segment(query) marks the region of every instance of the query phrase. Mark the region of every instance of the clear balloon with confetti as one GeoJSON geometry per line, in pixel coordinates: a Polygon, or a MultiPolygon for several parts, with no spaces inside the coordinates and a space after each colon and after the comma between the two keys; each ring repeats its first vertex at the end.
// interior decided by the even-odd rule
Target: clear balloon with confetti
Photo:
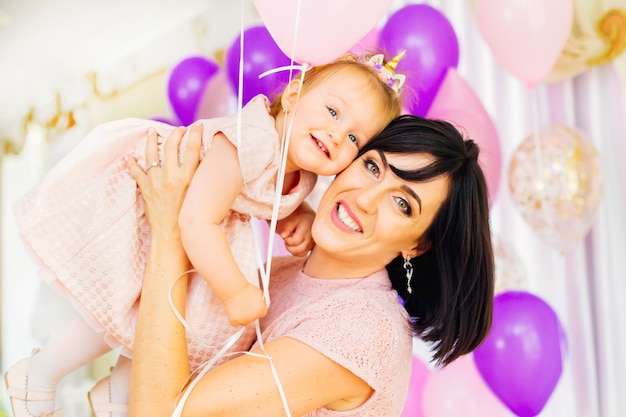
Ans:
{"type": "Polygon", "coordinates": [[[577,129],[561,124],[547,124],[525,138],[515,151],[510,164],[509,185],[512,197],[523,218],[536,233],[541,238],[553,247],[565,252],[584,237],[592,226],[603,192],[603,184],[599,154],[591,142],[577,129]]]}

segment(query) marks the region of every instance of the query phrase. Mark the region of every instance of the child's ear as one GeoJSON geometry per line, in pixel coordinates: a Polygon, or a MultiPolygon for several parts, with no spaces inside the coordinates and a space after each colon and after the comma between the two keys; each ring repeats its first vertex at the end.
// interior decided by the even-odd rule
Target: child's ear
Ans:
{"type": "Polygon", "coordinates": [[[283,108],[288,110],[289,108],[294,106],[298,97],[298,94],[300,90],[300,78],[291,81],[285,88],[281,98],[281,104],[283,108]]]}

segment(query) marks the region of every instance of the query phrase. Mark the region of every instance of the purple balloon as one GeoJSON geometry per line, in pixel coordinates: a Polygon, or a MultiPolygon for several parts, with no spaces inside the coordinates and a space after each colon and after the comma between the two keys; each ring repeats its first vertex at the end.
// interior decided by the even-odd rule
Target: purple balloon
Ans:
{"type": "Polygon", "coordinates": [[[406,54],[396,68],[397,72],[405,74],[406,80],[405,85],[409,87],[409,91],[405,91],[404,107],[412,114],[420,116],[425,116],[449,67],[457,67],[459,58],[459,47],[457,38],[452,26],[443,13],[429,5],[421,4],[414,4],[403,7],[390,16],[379,34],[378,43],[388,56],[392,56],[406,49],[406,54]]]}
{"type": "Polygon", "coordinates": [[[523,291],[510,291],[498,294],[494,299],[492,328],[486,339],[473,353],[473,358],[478,369],[485,382],[501,401],[515,414],[520,417],[534,417],[541,411],[554,390],[562,372],[562,331],[558,318],[550,306],[539,297],[523,291]]]}
{"type": "MultiPolygon", "coordinates": [[[[255,26],[244,31],[243,74],[243,87],[242,100],[245,105],[250,99],[259,94],[264,94],[272,99],[274,95],[279,94],[289,81],[289,71],[283,71],[268,75],[261,79],[257,77],[269,69],[290,65],[291,61],[277,45],[267,29],[263,26],[255,26]]],[[[236,95],[239,87],[240,39],[239,35],[227,50],[225,58],[225,64],[228,78],[236,95]]]]}
{"type": "Polygon", "coordinates": [[[177,126],[179,124],[174,121],[168,118],[160,116],[155,116],[150,119],[152,120],[163,123],[173,126],[177,126]]]}
{"type": "Polygon", "coordinates": [[[185,59],[178,63],[172,70],[168,82],[168,98],[176,115],[183,125],[189,125],[194,121],[196,110],[208,80],[218,71],[219,65],[201,56],[193,56],[185,59]]]}

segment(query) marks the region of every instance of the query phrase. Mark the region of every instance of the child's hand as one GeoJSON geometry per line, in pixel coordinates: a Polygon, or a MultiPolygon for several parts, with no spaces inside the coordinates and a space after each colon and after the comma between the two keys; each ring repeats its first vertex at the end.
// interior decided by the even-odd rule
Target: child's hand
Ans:
{"type": "Polygon", "coordinates": [[[311,233],[312,224],[316,214],[308,206],[300,208],[289,216],[283,219],[278,222],[276,232],[281,236],[284,241],[285,247],[293,256],[304,256],[313,248],[314,244],[311,233]]]}
{"type": "Polygon", "coordinates": [[[229,321],[232,326],[244,326],[253,321],[266,315],[267,310],[262,291],[249,283],[245,288],[234,296],[224,301],[225,312],[229,321]]]}

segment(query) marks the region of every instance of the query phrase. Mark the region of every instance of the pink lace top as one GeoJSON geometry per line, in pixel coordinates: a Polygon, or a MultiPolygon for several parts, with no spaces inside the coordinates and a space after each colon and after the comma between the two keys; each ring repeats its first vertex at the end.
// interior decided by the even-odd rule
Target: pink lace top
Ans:
{"type": "Polygon", "coordinates": [[[397,293],[392,289],[387,273],[383,270],[361,279],[338,279],[328,280],[309,277],[302,272],[305,258],[288,257],[274,259],[270,284],[271,305],[267,316],[261,320],[263,339],[267,342],[277,338],[290,337],[305,343],[347,369],[368,383],[376,392],[360,407],[346,411],[335,411],[322,408],[309,413],[308,417],[391,417],[400,416],[405,402],[411,372],[412,338],[407,313],[398,301],[397,293]]]}

